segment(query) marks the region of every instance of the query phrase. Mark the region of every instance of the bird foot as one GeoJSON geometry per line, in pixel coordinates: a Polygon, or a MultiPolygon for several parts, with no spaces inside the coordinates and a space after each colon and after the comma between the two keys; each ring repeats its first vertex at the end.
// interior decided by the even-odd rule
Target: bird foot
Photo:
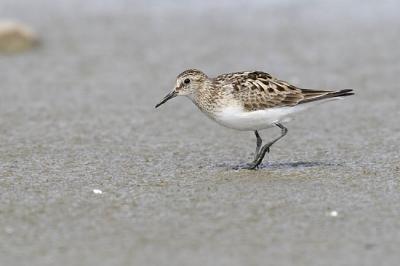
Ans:
{"type": "Polygon", "coordinates": [[[258,168],[258,164],[257,164],[253,162],[252,163],[248,163],[248,164],[242,167],[242,169],[251,170],[257,170],[258,168]]]}
{"type": "Polygon", "coordinates": [[[254,162],[250,162],[252,163],[248,163],[243,165],[240,165],[236,166],[232,169],[237,170],[245,169],[248,170],[254,170],[258,169],[258,164],[254,162]]]}

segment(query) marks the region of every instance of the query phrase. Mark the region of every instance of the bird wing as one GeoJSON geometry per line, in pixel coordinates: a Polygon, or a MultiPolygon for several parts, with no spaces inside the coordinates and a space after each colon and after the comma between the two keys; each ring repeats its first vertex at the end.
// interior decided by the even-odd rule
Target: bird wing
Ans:
{"type": "Polygon", "coordinates": [[[334,92],[334,91],[311,90],[299,88],[281,80],[276,79],[267,73],[258,71],[254,71],[250,72],[239,72],[221,75],[214,79],[224,87],[231,89],[235,99],[243,103],[244,110],[251,111],[261,110],[269,108],[289,106],[294,106],[303,102],[308,102],[322,98],[334,92]]]}

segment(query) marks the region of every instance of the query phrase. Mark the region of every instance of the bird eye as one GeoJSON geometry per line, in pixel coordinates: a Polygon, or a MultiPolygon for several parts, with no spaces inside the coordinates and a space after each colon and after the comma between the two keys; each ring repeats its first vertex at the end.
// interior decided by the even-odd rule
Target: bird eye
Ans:
{"type": "Polygon", "coordinates": [[[186,84],[189,84],[190,82],[190,78],[189,80],[188,78],[184,80],[185,85],[186,84]]]}

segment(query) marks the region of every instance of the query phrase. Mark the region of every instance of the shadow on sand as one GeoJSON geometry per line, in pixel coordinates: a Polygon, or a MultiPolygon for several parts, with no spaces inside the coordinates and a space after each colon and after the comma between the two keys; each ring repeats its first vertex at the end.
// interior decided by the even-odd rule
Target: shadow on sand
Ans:
{"type": "Polygon", "coordinates": [[[302,161],[298,162],[290,162],[270,163],[265,163],[260,165],[258,169],[284,169],[299,168],[303,168],[320,167],[341,166],[341,164],[335,163],[319,162],[315,161],[309,162],[302,161]]]}
{"type": "MultiPolygon", "coordinates": [[[[342,164],[338,163],[333,163],[323,162],[313,161],[309,162],[305,161],[301,161],[297,162],[282,162],[262,163],[258,168],[259,170],[264,169],[270,169],[272,170],[283,169],[287,170],[297,168],[302,168],[323,167],[333,167],[342,166],[342,164]]],[[[221,167],[235,170],[239,170],[244,168],[247,164],[241,164],[233,166],[228,164],[220,164],[216,167],[221,167]]]]}

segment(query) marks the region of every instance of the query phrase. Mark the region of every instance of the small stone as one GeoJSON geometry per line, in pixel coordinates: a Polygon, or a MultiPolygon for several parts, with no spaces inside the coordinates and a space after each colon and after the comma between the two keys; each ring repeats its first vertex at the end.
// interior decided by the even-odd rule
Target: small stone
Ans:
{"type": "Polygon", "coordinates": [[[332,217],[337,217],[338,216],[338,212],[336,211],[332,211],[328,214],[332,217]]]}
{"type": "Polygon", "coordinates": [[[0,53],[15,53],[24,51],[32,48],[38,44],[38,38],[35,32],[27,26],[21,23],[12,21],[0,21],[0,53]]]}
{"type": "Polygon", "coordinates": [[[93,189],[93,193],[96,194],[102,194],[103,192],[99,189],[93,189]]]}

